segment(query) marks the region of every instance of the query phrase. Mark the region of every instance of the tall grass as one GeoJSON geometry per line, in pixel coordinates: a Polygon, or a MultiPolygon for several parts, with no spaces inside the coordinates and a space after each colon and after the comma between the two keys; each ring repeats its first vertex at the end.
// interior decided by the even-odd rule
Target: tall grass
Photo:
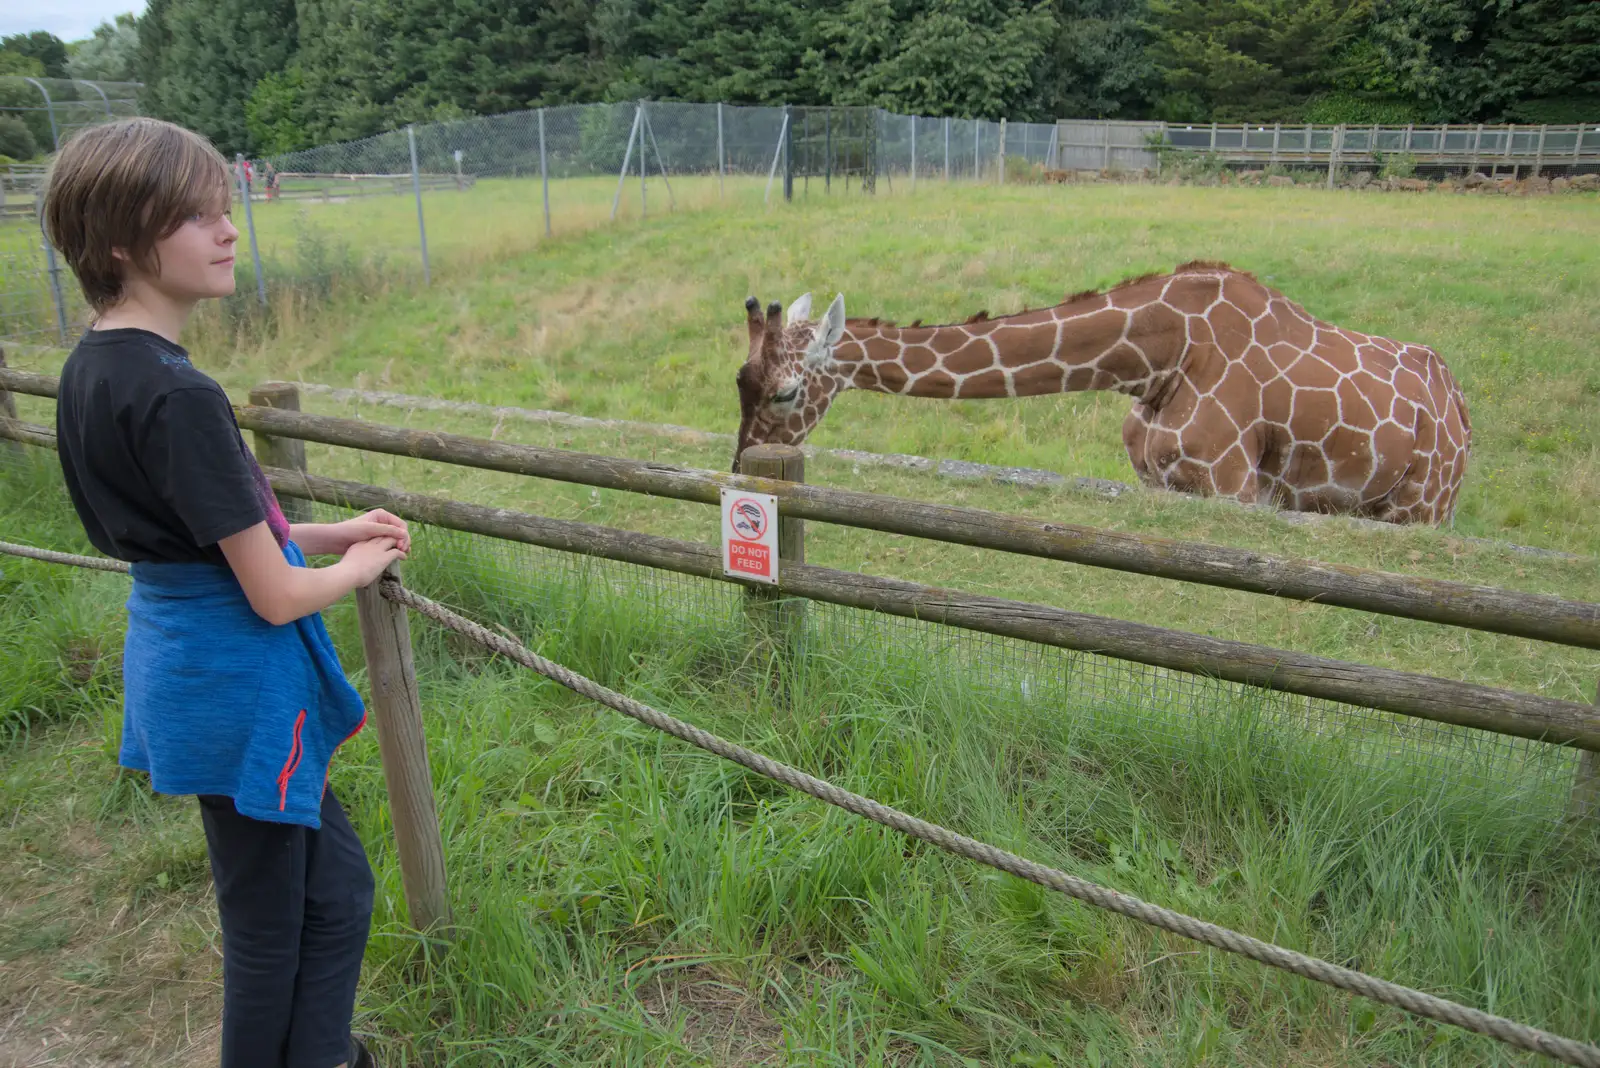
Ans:
{"type": "MultiPolygon", "coordinates": [[[[409,929],[372,731],[342,752],[332,779],[371,855],[380,886],[357,1023],[394,1065],[925,1064],[1533,1064],[1485,1039],[1426,1023],[1090,909],[845,815],[608,712],[413,617],[413,638],[458,934],[452,945],[424,940],[409,929]]],[[[683,614],[603,574],[579,569],[544,574],[533,596],[510,598],[493,565],[424,530],[407,583],[518,635],[548,656],[694,723],[875,798],[1082,876],[1270,940],[1583,1039],[1600,1040],[1600,848],[1593,836],[1524,815],[1454,781],[1418,782],[1405,765],[1355,770],[1324,742],[1291,729],[1245,701],[1221,707],[1155,747],[1133,717],[1006,694],[921,645],[864,642],[859,632],[817,627],[798,661],[775,656],[729,613],[683,614]]],[[[193,812],[108,769],[117,729],[114,675],[102,691],[63,685],[47,654],[13,664],[10,649],[59,649],[62,634],[115,636],[121,579],[6,559],[0,593],[8,684],[54,691],[7,740],[0,823],[65,837],[86,817],[124,828],[128,847],[113,859],[106,893],[142,916],[176,903],[204,912],[205,859],[193,812]],[[51,779],[42,762],[57,736],[86,739],[95,773],[51,779]]],[[[44,472],[6,473],[0,531],[11,538],[75,546],[71,515],[44,472]]],[[[346,603],[328,615],[351,676],[366,687],[352,612],[346,603]]],[[[0,947],[21,963],[52,951],[16,937],[0,947]]],[[[16,886],[21,855],[0,852],[0,885],[16,886]]]]}

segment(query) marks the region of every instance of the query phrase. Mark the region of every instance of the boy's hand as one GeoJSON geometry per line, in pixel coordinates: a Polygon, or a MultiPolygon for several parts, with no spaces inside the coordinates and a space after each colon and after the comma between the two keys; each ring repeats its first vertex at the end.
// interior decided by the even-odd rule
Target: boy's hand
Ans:
{"type": "Polygon", "coordinates": [[[381,536],[356,543],[346,551],[341,561],[341,566],[349,568],[357,579],[359,586],[368,586],[381,575],[391,562],[405,559],[406,553],[395,537],[381,536]]]}
{"type": "Polygon", "coordinates": [[[410,546],[409,532],[404,520],[382,509],[373,509],[363,515],[327,526],[328,541],[325,549],[330,554],[343,555],[357,545],[375,539],[392,538],[402,553],[408,553],[410,546]]]}

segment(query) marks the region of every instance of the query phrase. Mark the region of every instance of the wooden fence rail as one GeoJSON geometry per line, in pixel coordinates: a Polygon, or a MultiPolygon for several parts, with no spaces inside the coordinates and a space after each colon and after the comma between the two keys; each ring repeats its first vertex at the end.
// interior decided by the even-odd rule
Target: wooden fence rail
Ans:
{"type": "MultiPolygon", "coordinates": [[[[778,593],[977,631],[1426,720],[1600,751],[1600,713],[1585,704],[1293,652],[1022,602],[937,588],[910,582],[796,563],[781,565],[778,593]]],[[[443,528],[744,585],[723,573],[718,546],[483,506],[270,467],[266,473],[278,495],[356,509],[382,507],[412,520],[443,528]]],[[[38,442],[53,437],[46,428],[0,420],[0,436],[38,442]]]]}
{"type": "Polygon", "coordinates": [[[1406,157],[1417,165],[1480,170],[1539,173],[1552,170],[1572,172],[1600,164],[1600,123],[1553,125],[1497,125],[1469,124],[1388,126],[1349,124],[1178,123],[1113,120],[1061,119],[1056,124],[1052,146],[1057,166],[1065,168],[1160,167],[1161,156],[1173,152],[1209,155],[1231,163],[1263,165],[1376,166],[1391,156],[1406,157]]]}
{"type": "MultiPolygon", "coordinates": [[[[970,508],[562,450],[494,441],[451,433],[415,430],[286,410],[287,401],[273,400],[274,407],[248,406],[235,409],[240,427],[260,434],[715,505],[723,487],[738,487],[777,496],[781,516],[880,531],[1146,575],[1546,641],[1585,649],[1600,649],[1600,605],[1551,596],[1284,557],[1248,550],[1037,520],[970,508]]],[[[53,398],[57,382],[49,376],[0,369],[0,388],[53,398]]],[[[280,398],[283,384],[258,387],[280,398]]]]}

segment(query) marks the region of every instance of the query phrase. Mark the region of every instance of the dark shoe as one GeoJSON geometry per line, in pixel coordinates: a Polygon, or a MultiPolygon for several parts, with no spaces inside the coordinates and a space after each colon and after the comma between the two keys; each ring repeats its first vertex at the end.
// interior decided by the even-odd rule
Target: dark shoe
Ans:
{"type": "Polygon", "coordinates": [[[377,1062],[372,1053],[353,1033],[350,1038],[351,1050],[348,1062],[348,1068],[378,1068],[377,1062]]]}

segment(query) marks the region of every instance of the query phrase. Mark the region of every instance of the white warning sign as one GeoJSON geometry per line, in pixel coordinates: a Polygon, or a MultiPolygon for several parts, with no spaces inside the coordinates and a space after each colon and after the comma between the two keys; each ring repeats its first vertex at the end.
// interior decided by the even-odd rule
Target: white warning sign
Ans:
{"type": "Polygon", "coordinates": [[[775,496],[723,488],[721,492],[723,564],[726,575],[776,584],[778,580],[777,509],[775,496]]]}

